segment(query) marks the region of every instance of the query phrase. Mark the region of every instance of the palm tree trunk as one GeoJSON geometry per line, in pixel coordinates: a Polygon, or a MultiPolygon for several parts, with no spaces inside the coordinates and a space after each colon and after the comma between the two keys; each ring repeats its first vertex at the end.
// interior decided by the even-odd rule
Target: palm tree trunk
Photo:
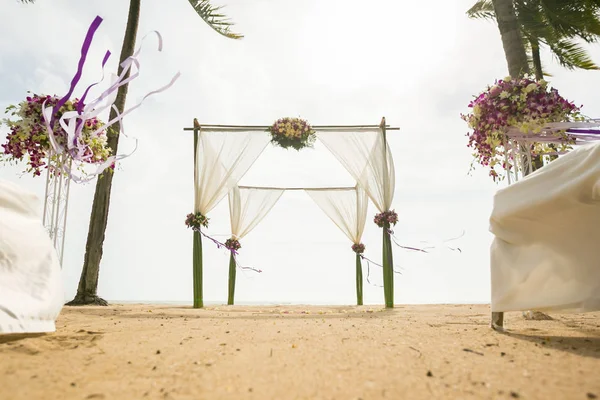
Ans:
{"type": "Polygon", "coordinates": [[[544,77],[541,61],[539,43],[537,39],[531,37],[530,41],[532,52],[532,56],[534,69],[536,80],[542,80],[544,77]]]}
{"type": "Polygon", "coordinates": [[[520,30],[512,0],[492,0],[498,26],[500,32],[510,76],[516,78],[529,73],[529,68],[526,51],[523,44],[520,30]]]}
{"type": "MultiPolygon", "coordinates": [[[[88,304],[107,305],[106,301],[97,296],[99,269],[103,251],[103,245],[108,218],[113,172],[105,172],[98,178],[93,202],[83,267],[76,296],[68,305],[84,305],[88,304]]],[[[130,0],[128,19],[120,56],[120,64],[133,54],[135,45],[139,21],[140,7],[141,0],[130,0]]],[[[114,126],[108,129],[108,143],[113,155],[117,154],[120,126],[118,121],[114,126]]],[[[128,84],[119,87],[114,105],[122,113],[125,107],[128,84]]],[[[116,111],[111,109],[109,120],[117,117],[116,111]]],[[[122,73],[122,67],[119,65],[118,73],[122,73]]]]}

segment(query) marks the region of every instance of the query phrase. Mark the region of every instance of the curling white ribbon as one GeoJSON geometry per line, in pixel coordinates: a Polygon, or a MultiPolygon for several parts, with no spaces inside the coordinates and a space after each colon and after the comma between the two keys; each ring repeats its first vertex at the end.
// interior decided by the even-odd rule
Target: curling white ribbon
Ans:
{"type": "MultiPolygon", "coordinates": [[[[119,134],[128,137],[124,131],[123,118],[132,111],[140,107],[147,98],[155,94],[160,93],[170,88],[180,76],[180,71],[175,75],[168,84],[145,95],[139,103],[120,114],[114,103],[119,88],[135,79],[139,76],[140,64],[137,58],[141,50],[141,44],[136,52],[121,63],[122,70],[120,75],[115,77],[114,83],[97,98],[86,105],[81,113],[74,111],[65,112],[58,121],[59,125],[67,134],[65,146],[59,144],[53,131],[50,123],[52,119],[53,107],[46,107],[46,101],[42,107],[42,113],[52,150],[58,155],[66,153],[74,163],[89,164],[91,155],[86,156],[85,154],[89,147],[83,144],[79,140],[85,121],[96,117],[110,106],[116,112],[117,116],[101,127],[90,134],[91,137],[97,137],[110,126],[121,121],[119,134]],[[125,75],[135,66],[135,72],[125,79],[125,75]]],[[[59,173],[64,173],[77,183],[88,182],[114,163],[130,156],[136,151],[138,139],[134,138],[136,144],[134,149],[128,154],[120,154],[111,156],[105,161],[97,165],[96,171],[79,176],[73,173],[73,169],[66,163],[59,165],[59,173]]],[[[162,37],[158,31],[151,31],[141,39],[142,44],[149,34],[155,33],[158,38],[158,51],[162,51],[162,37]]],[[[104,66],[101,80],[93,85],[98,84],[104,80],[104,66]]]]}

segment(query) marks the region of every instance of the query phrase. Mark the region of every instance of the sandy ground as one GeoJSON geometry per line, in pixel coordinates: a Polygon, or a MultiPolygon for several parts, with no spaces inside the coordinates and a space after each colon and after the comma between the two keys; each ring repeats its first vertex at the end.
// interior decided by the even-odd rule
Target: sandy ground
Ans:
{"type": "Polygon", "coordinates": [[[600,399],[600,313],[572,315],[553,315],[554,321],[524,321],[518,312],[506,315],[507,334],[500,334],[489,329],[488,305],[400,306],[389,312],[375,307],[333,307],[299,306],[261,307],[224,306],[195,310],[188,307],[137,305],[115,305],[107,307],[65,308],[57,321],[57,333],[34,336],[0,336],[0,399],[353,399],[504,399],[600,399]]]}

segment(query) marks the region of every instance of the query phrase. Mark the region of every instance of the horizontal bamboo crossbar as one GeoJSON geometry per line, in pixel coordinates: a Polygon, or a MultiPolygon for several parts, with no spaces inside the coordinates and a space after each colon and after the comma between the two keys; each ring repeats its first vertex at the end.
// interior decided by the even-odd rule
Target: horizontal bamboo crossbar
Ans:
{"type": "MultiPolygon", "coordinates": [[[[190,127],[183,128],[184,131],[194,131],[196,128],[204,131],[231,131],[229,132],[241,131],[245,132],[252,131],[267,131],[271,126],[245,125],[204,125],[200,124],[198,128],[190,127]]],[[[371,130],[380,128],[380,125],[338,125],[340,126],[332,125],[316,125],[311,127],[316,130],[346,130],[350,131],[355,130],[371,130]]],[[[386,130],[400,130],[400,127],[391,127],[386,124],[386,130]]]]}
{"type": "Polygon", "coordinates": [[[334,190],[339,191],[343,191],[356,190],[356,187],[319,187],[313,188],[305,187],[307,188],[291,187],[273,187],[251,186],[238,186],[239,189],[245,189],[268,190],[272,190],[295,191],[330,191],[334,190]]]}

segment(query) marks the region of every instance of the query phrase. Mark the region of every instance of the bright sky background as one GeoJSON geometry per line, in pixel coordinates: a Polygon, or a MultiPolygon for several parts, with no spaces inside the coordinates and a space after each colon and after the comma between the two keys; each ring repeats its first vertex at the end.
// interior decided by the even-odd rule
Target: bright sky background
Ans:
{"type": "MultiPolygon", "coordinates": [[[[440,303],[489,302],[489,247],[492,237],[487,228],[493,195],[497,187],[480,167],[469,177],[471,152],[466,146],[467,126],[460,118],[472,96],[508,73],[497,27],[493,23],[469,20],[465,14],[473,0],[422,2],[331,0],[228,0],[225,11],[245,38],[240,41],[227,40],[210,29],[184,0],[143,0],[138,38],[155,29],[164,36],[164,53],[157,53],[154,36],[144,42],[140,77],[129,86],[128,105],[136,104],[144,94],[167,83],[178,70],[182,75],[173,88],[152,98],[125,119],[126,133],[140,139],[138,151],[121,164],[114,181],[108,227],[100,273],[99,294],[107,300],[188,302],[192,301],[192,234],[184,225],[185,215],[193,209],[192,133],[183,131],[196,116],[201,123],[268,125],[283,116],[300,116],[315,125],[378,124],[383,115],[391,125],[402,128],[388,135],[396,166],[396,190],[394,204],[401,220],[395,232],[404,244],[417,245],[423,240],[436,243],[465,231],[465,235],[453,244],[460,246],[463,254],[442,250],[425,256],[395,248],[395,261],[403,275],[396,275],[396,303],[440,303]]],[[[128,10],[127,0],[58,0],[23,6],[15,0],[0,0],[0,108],[22,101],[27,91],[64,96],[75,71],[84,34],[96,14],[104,18],[93,45],[77,95],[100,76],[100,60],[107,48],[113,53],[107,71],[116,71],[128,10]]],[[[354,304],[354,254],[346,237],[303,192],[285,194],[267,218],[244,239],[240,263],[263,269],[263,274],[238,273],[236,302],[354,304]]],[[[330,186],[354,184],[346,172],[322,146],[299,153],[269,147],[241,183],[253,185],[330,186]]],[[[64,266],[65,298],[73,298],[81,271],[94,185],[72,185],[64,266]]],[[[592,89],[600,80],[599,72],[573,72],[562,69],[545,53],[542,61],[553,77],[548,80],[567,98],[584,105],[583,112],[592,117],[600,116],[600,102],[592,89]]],[[[205,242],[205,301],[226,302],[228,254],[205,242]]],[[[363,242],[367,245],[366,257],[381,262],[381,229],[371,222],[376,209],[371,205],[363,242]]],[[[210,213],[210,233],[225,241],[229,233],[229,218],[226,199],[210,213]]],[[[20,167],[1,167],[0,178],[13,181],[43,196],[45,180],[20,177],[20,167]]],[[[383,304],[383,288],[365,283],[365,304],[383,304]]],[[[381,285],[381,268],[373,267],[370,281],[381,285]]],[[[120,151],[131,149],[133,140],[122,139],[120,151]]],[[[600,63],[600,49],[592,48],[593,59],[600,63]]],[[[3,126],[0,131],[2,142],[7,130],[3,126]]]]}

